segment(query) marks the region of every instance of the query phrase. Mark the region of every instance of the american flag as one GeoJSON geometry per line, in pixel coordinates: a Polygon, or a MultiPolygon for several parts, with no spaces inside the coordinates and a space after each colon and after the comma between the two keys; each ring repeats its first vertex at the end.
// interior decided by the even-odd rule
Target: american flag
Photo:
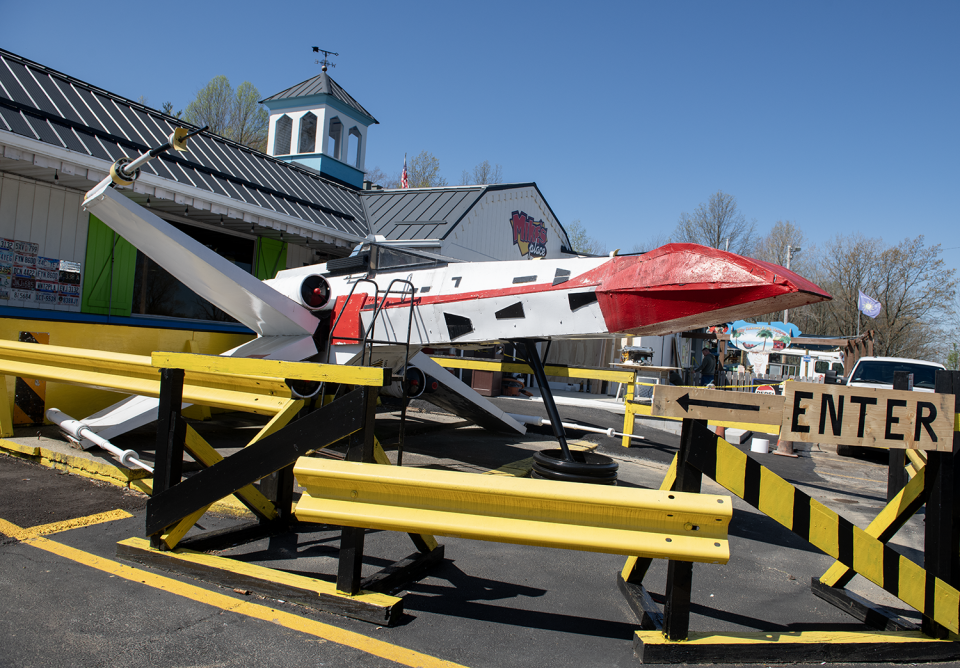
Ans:
{"type": "Polygon", "coordinates": [[[406,161],[406,156],[405,154],[403,169],[401,177],[401,188],[409,188],[408,181],[408,177],[406,161]]]}

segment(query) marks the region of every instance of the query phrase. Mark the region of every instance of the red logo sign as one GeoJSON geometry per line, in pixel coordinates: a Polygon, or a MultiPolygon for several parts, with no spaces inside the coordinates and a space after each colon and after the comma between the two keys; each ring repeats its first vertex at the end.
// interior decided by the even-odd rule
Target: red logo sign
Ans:
{"type": "Polygon", "coordinates": [[[522,211],[513,211],[510,221],[512,227],[513,241],[514,245],[517,245],[522,255],[532,257],[545,257],[547,253],[546,245],[547,239],[547,230],[544,222],[535,220],[522,211]]]}

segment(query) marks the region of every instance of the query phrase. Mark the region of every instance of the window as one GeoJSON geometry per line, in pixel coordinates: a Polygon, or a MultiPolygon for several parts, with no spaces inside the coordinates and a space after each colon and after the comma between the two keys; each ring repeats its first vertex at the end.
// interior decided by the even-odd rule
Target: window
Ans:
{"type": "Polygon", "coordinates": [[[292,131],[292,119],[284,113],[276,122],[274,137],[274,155],[285,155],[290,154],[292,131]]]}
{"type": "Polygon", "coordinates": [[[336,117],[330,120],[326,153],[331,156],[339,160],[341,156],[340,152],[342,131],[343,127],[339,119],[336,117]]]}
{"type": "Polygon", "coordinates": [[[314,153],[316,144],[317,116],[310,112],[308,112],[301,117],[300,124],[299,153],[314,153]]]}
{"type": "Polygon", "coordinates": [[[360,169],[361,155],[361,146],[362,138],[360,132],[357,127],[352,127],[348,134],[348,142],[345,162],[347,162],[360,169]]]}
{"type": "MultiPolygon", "coordinates": [[[[137,251],[133,290],[132,314],[152,315],[223,322],[236,322],[233,318],[198,295],[141,252],[137,251]]],[[[255,241],[217,232],[213,230],[171,222],[170,224],[202,243],[244,270],[252,273],[252,265],[255,241]]]]}

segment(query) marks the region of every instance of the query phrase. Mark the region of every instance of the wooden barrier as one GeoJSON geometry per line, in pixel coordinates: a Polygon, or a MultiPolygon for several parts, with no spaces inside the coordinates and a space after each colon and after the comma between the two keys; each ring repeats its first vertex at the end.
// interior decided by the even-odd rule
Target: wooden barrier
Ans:
{"type": "Polygon", "coordinates": [[[727,410],[731,417],[764,414],[768,423],[776,420],[775,406],[735,398],[713,390],[684,394],[684,405],[678,407],[675,387],[654,398],[655,412],[685,414],[680,450],[662,488],[686,491],[697,490],[704,474],[837,561],[812,587],[813,593],[861,620],[886,632],[853,636],[841,633],[789,634],[689,634],[690,564],[671,561],[668,568],[667,599],[662,613],[641,585],[651,560],[630,558],[621,573],[621,587],[647,631],[637,632],[635,649],[643,662],[704,662],[809,660],[848,661],[855,655],[877,660],[900,660],[903,647],[910,644],[912,656],[943,660],[960,656],[960,646],[942,640],[960,633],[960,554],[957,549],[960,525],[954,462],[960,449],[956,413],[960,405],[960,372],[940,371],[937,377],[937,394],[813,386],[797,383],[782,401],[781,427],[799,440],[829,432],[847,444],[860,437],[876,447],[899,448],[912,472],[909,481],[864,531],[760,464],[756,459],[708,431],[705,419],[710,411],[727,410]],[[911,625],[842,587],[857,573],[923,614],[922,635],[911,625]],[[926,502],[924,566],[917,565],[885,543],[926,502]],[[847,421],[841,416],[843,401],[857,407],[847,421]]]}

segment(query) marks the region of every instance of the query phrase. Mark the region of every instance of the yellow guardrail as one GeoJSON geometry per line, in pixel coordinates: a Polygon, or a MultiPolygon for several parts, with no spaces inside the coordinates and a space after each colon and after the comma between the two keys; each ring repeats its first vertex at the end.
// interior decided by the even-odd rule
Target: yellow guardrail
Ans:
{"type": "Polygon", "coordinates": [[[228,374],[232,379],[238,375],[288,378],[306,381],[315,381],[380,387],[391,383],[391,370],[379,367],[368,367],[258,359],[226,357],[188,353],[176,353],[154,352],[152,356],[152,367],[184,369],[188,373],[205,372],[215,374],[228,374]]]}
{"type": "MultiPolygon", "coordinates": [[[[185,370],[183,400],[191,404],[272,416],[284,410],[292,397],[284,378],[362,385],[382,386],[390,382],[389,369],[298,363],[179,353],[155,353],[149,356],[0,340],[0,374],[158,398],[160,390],[160,368],[181,368],[185,370]]],[[[0,431],[7,435],[13,434],[5,411],[0,412],[0,431]]]]}
{"type": "MultiPolygon", "coordinates": [[[[433,360],[445,368],[451,368],[493,371],[500,371],[508,373],[533,374],[532,368],[523,363],[471,358],[433,356],[433,360]]],[[[609,369],[560,366],[554,365],[545,365],[544,369],[546,376],[566,377],[626,383],[632,382],[635,377],[635,371],[629,370],[624,371],[609,369]]]]}
{"type": "Polygon", "coordinates": [[[731,497],[723,496],[572,483],[389,466],[301,457],[293,469],[298,482],[308,490],[296,505],[297,520],[340,525],[607,553],[724,564],[729,560],[728,527],[732,514],[731,497]]]}

